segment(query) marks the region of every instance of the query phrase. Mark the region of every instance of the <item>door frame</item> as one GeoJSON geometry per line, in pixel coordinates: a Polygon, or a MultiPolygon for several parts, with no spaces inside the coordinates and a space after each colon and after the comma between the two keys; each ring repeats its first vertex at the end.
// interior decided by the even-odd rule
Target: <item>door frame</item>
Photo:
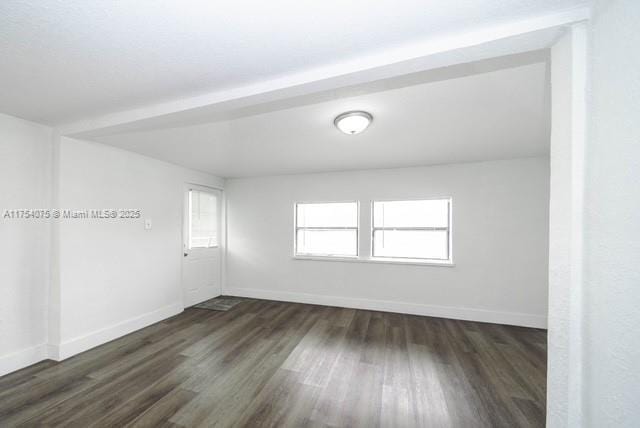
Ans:
{"type": "Polygon", "coordinates": [[[189,182],[185,182],[182,187],[182,211],[181,219],[182,223],[180,249],[180,292],[183,311],[187,306],[184,279],[184,254],[186,250],[185,245],[189,231],[188,230],[189,190],[213,191],[220,192],[219,209],[219,239],[218,246],[220,253],[220,274],[219,295],[223,295],[224,286],[226,278],[226,196],[223,187],[219,186],[189,182]]]}

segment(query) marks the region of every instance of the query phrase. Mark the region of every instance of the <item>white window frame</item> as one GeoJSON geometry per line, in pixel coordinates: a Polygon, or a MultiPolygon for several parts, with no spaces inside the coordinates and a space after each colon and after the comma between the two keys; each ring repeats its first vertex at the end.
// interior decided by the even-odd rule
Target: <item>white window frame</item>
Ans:
{"type": "Polygon", "coordinates": [[[446,264],[453,265],[452,230],[452,197],[437,197],[435,198],[420,198],[398,199],[376,199],[371,201],[370,206],[371,221],[370,242],[370,252],[369,256],[372,261],[389,261],[408,262],[430,264],[446,264]],[[441,231],[445,230],[447,233],[447,253],[448,257],[444,259],[434,258],[429,258],[390,256],[381,257],[379,256],[374,256],[375,251],[374,234],[378,230],[413,230],[418,231],[422,230],[433,231],[441,231]],[[448,201],[448,227],[375,227],[375,213],[374,204],[377,202],[410,202],[413,201],[448,201]]]}
{"type": "Polygon", "coordinates": [[[359,258],[360,252],[360,247],[359,243],[360,239],[360,204],[358,200],[344,200],[340,201],[299,201],[295,202],[293,207],[294,213],[293,236],[294,250],[293,257],[303,259],[338,259],[355,260],[359,258]],[[297,241],[298,231],[302,229],[307,230],[356,230],[356,255],[341,255],[306,253],[299,253],[297,247],[298,239],[297,241]],[[297,215],[298,211],[298,205],[309,204],[331,204],[334,203],[356,203],[356,227],[298,227],[298,219],[297,215]]]}

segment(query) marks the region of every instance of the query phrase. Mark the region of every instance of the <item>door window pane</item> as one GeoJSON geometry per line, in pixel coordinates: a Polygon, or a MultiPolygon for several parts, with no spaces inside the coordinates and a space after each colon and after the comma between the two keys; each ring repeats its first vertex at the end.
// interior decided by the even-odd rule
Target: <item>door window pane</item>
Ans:
{"type": "Polygon", "coordinates": [[[189,193],[190,218],[189,227],[189,248],[209,248],[218,246],[218,200],[217,195],[207,192],[192,189],[189,193]]]}

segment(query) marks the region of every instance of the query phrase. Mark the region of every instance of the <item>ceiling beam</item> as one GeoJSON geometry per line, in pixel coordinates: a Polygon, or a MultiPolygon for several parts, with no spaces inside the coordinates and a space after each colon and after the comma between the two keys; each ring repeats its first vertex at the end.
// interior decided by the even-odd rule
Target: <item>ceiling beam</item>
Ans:
{"type": "Polygon", "coordinates": [[[195,118],[212,117],[221,112],[245,108],[336,89],[359,85],[423,71],[549,47],[562,29],[568,25],[589,19],[591,11],[587,8],[578,8],[522,21],[508,23],[466,33],[405,46],[350,61],[292,74],[253,84],[145,106],[87,118],[58,126],[57,131],[63,135],[89,138],[93,136],[106,135],[156,127],[179,126],[195,118]]]}

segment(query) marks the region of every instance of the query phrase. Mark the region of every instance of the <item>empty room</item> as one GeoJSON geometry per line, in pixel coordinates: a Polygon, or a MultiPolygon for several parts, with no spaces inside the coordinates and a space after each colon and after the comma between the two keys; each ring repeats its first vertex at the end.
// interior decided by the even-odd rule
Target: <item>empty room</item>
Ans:
{"type": "Polygon", "coordinates": [[[5,0],[0,3],[0,427],[525,427],[580,428],[637,427],[640,415],[640,3],[634,0],[340,1],[168,1],[5,0]]]}

